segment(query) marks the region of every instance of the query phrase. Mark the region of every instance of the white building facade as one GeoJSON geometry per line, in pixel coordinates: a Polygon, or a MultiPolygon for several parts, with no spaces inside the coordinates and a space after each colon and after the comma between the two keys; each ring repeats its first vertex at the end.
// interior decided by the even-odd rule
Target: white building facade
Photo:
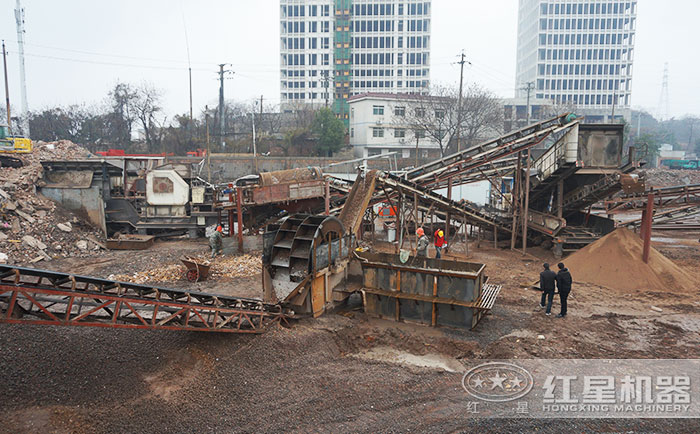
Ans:
{"type": "MultiPolygon", "coordinates": [[[[417,150],[419,158],[434,158],[440,156],[440,146],[437,141],[427,136],[423,131],[413,129],[410,124],[411,112],[418,107],[418,101],[415,96],[408,94],[389,94],[369,93],[350,97],[349,102],[350,115],[349,124],[350,143],[353,147],[355,156],[361,158],[394,152],[398,152],[397,158],[415,158],[417,150]]],[[[449,142],[449,136],[444,142],[449,142]]]]}
{"type": "Polygon", "coordinates": [[[531,97],[548,100],[564,109],[575,109],[577,114],[585,114],[588,122],[612,121],[613,109],[616,120],[623,116],[629,120],[631,99],[633,59],[636,23],[637,1],[565,0],[519,0],[516,76],[517,97],[527,96],[526,88],[528,83],[532,84],[531,97]]]}
{"type": "Polygon", "coordinates": [[[327,105],[346,121],[349,116],[347,101],[351,96],[369,92],[396,93],[427,93],[430,79],[431,0],[280,0],[280,97],[283,110],[289,110],[301,104],[311,104],[317,107],[327,105]]]}

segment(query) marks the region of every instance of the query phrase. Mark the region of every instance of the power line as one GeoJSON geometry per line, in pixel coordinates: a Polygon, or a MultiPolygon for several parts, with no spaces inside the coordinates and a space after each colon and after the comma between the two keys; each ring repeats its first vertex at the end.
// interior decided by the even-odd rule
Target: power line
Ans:
{"type": "MultiPolygon", "coordinates": [[[[188,67],[177,67],[165,66],[151,65],[133,64],[113,62],[79,59],[55,56],[51,56],[29,53],[25,52],[25,56],[55,60],[79,63],[93,64],[111,66],[116,66],[140,68],[146,69],[169,70],[187,71],[188,67]]],[[[202,71],[210,71],[209,69],[199,68],[193,68],[193,70],[202,71]]],[[[7,51],[18,55],[18,51],[7,51]]]]}

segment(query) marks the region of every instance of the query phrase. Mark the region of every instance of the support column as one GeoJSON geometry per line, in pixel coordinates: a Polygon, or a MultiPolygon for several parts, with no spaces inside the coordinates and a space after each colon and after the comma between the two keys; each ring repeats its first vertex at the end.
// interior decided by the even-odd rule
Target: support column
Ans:
{"type": "MultiPolygon", "coordinates": [[[[449,249],[449,243],[450,243],[449,239],[450,231],[450,214],[449,209],[446,214],[446,216],[444,234],[445,243],[447,243],[449,249]]],[[[448,200],[452,200],[452,179],[451,176],[448,180],[448,185],[447,196],[448,200]]]]}
{"type": "Polygon", "coordinates": [[[517,221],[519,213],[519,208],[521,203],[520,198],[522,167],[521,168],[522,152],[518,152],[517,161],[517,166],[513,178],[514,188],[513,188],[511,201],[512,215],[511,242],[511,250],[514,250],[517,238],[517,221]]]}
{"type": "Polygon", "coordinates": [[[643,212],[642,229],[642,238],[644,242],[643,251],[643,258],[644,263],[648,263],[650,248],[652,227],[654,204],[654,193],[648,195],[646,208],[643,212]]]}
{"type": "Polygon", "coordinates": [[[238,249],[239,253],[243,253],[243,220],[242,211],[243,213],[242,204],[242,191],[239,187],[236,190],[237,221],[238,231],[238,249]]]}
{"type": "Polygon", "coordinates": [[[563,199],[564,193],[563,195],[564,185],[564,181],[565,180],[561,179],[558,181],[557,198],[557,215],[558,219],[563,217],[563,199]]]}
{"type": "Polygon", "coordinates": [[[525,178],[525,194],[523,206],[522,225],[522,238],[523,236],[522,245],[522,251],[524,255],[526,253],[527,245],[528,214],[529,210],[529,201],[530,179],[530,165],[531,167],[530,149],[527,149],[527,160],[525,178]]]}
{"type": "Polygon", "coordinates": [[[324,193],[325,197],[325,214],[326,216],[330,215],[330,184],[328,179],[326,177],[325,184],[325,189],[324,193]]]}
{"type": "Polygon", "coordinates": [[[401,247],[403,236],[402,218],[403,214],[403,193],[400,193],[398,199],[398,204],[396,212],[396,235],[397,239],[396,240],[395,253],[399,253],[399,250],[401,247]]]}

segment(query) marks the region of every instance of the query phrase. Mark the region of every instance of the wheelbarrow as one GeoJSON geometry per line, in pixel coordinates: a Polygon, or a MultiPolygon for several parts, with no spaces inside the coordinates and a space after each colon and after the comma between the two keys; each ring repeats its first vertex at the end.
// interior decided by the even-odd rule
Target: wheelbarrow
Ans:
{"type": "Polygon", "coordinates": [[[209,274],[211,266],[210,262],[198,262],[197,258],[188,257],[184,257],[179,260],[185,265],[186,269],[183,277],[192,282],[196,282],[206,280],[209,274]]]}

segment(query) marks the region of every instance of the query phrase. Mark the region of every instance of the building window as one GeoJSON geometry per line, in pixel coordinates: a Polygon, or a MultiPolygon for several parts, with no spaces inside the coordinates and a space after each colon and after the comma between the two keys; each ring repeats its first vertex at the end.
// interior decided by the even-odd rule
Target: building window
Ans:
{"type": "Polygon", "coordinates": [[[405,136],[405,129],[400,128],[396,128],[395,130],[394,128],[394,137],[399,138],[404,138],[405,136]]]}
{"type": "Polygon", "coordinates": [[[376,105],[374,105],[373,108],[373,114],[376,115],[383,115],[384,113],[384,106],[376,105]]]}
{"type": "Polygon", "coordinates": [[[414,133],[416,138],[418,139],[422,139],[425,138],[425,131],[421,130],[416,130],[414,133]]]}
{"type": "Polygon", "coordinates": [[[422,108],[417,108],[416,107],[415,112],[416,117],[424,117],[425,115],[425,110],[422,108]]]}
{"type": "Polygon", "coordinates": [[[350,131],[350,137],[353,138],[354,136],[354,128],[351,128],[350,131]]]}
{"type": "Polygon", "coordinates": [[[403,106],[396,106],[394,110],[394,115],[397,116],[405,116],[405,107],[403,106]]]}
{"type": "Polygon", "coordinates": [[[375,138],[383,138],[384,136],[384,129],[382,128],[378,128],[374,127],[376,128],[372,128],[372,136],[375,138]]]}
{"type": "Polygon", "coordinates": [[[436,119],[443,119],[445,115],[445,111],[442,109],[436,109],[435,111],[435,115],[436,119]]]}

